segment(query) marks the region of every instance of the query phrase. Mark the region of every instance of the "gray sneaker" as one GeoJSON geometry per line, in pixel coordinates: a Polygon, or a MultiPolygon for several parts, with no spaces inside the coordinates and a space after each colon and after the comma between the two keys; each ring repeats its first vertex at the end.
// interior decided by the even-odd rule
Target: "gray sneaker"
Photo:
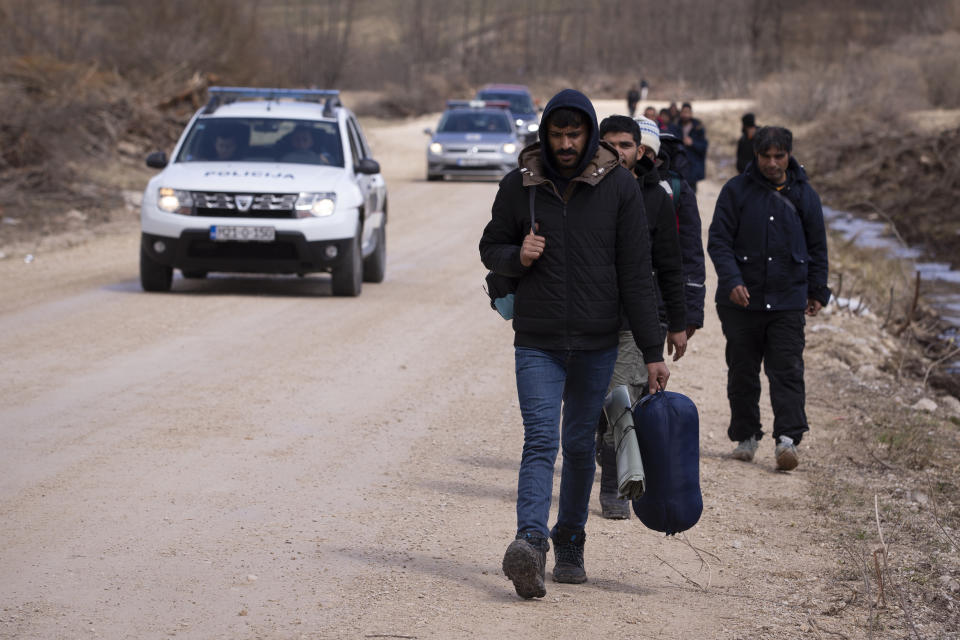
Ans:
{"type": "Polygon", "coordinates": [[[798,465],[798,452],[791,437],[784,436],[780,436],[775,449],[775,457],[777,466],[777,470],[788,471],[795,469],[798,465]]]}
{"type": "Polygon", "coordinates": [[[758,447],[758,441],[755,435],[740,442],[730,456],[734,459],[749,462],[753,461],[756,452],[758,447]]]}

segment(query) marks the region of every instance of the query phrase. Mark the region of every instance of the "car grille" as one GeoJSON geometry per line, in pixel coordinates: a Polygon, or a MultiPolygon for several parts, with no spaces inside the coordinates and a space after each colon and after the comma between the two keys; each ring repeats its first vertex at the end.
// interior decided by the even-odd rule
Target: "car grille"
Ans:
{"type": "Polygon", "coordinates": [[[205,217],[281,218],[296,218],[295,205],[299,194],[245,194],[198,192],[192,192],[195,215],[205,217]]]}
{"type": "Polygon", "coordinates": [[[474,153],[500,153],[500,148],[496,145],[448,145],[444,145],[444,150],[451,153],[467,153],[472,151],[474,153]]]}

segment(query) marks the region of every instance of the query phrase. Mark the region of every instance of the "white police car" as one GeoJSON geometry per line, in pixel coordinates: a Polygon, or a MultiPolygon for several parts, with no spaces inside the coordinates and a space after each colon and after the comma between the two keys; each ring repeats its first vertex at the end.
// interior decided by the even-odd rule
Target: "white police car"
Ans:
{"type": "Polygon", "coordinates": [[[211,87],[209,103],[194,115],[168,159],[163,151],[149,154],[146,165],[163,170],[150,180],[144,194],[141,213],[140,277],[144,291],[169,291],[173,269],[179,269],[186,278],[203,278],[210,272],[281,273],[331,272],[333,294],[353,297],[361,293],[362,282],[381,282],[385,276],[386,254],[387,195],[385,183],[355,116],[341,105],[338,91],[211,87]]]}

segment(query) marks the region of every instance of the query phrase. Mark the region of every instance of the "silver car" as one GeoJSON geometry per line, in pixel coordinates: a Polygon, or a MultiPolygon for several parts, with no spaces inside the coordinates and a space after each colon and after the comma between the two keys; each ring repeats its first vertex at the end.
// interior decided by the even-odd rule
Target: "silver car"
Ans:
{"type": "Polygon", "coordinates": [[[517,159],[521,146],[508,102],[474,101],[449,101],[435,132],[429,129],[424,130],[432,138],[427,150],[427,180],[441,180],[446,176],[501,177],[517,166],[517,159]]]}

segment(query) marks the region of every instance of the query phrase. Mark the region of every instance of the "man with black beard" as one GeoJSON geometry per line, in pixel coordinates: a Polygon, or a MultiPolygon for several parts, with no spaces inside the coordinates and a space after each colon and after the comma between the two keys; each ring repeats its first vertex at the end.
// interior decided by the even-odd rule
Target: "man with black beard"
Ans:
{"type": "MultiPolygon", "coordinates": [[[[650,120],[642,119],[649,124],[648,137],[644,139],[637,121],[630,117],[615,115],[604,119],[600,125],[600,137],[618,151],[621,165],[635,175],[643,195],[651,246],[651,262],[660,299],[660,319],[666,334],[668,354],[673,354],[676,361],[685,354],[687,340],[682,262],[677,222],[671,197],[660,184],[660,178],[655,165],[659,144],[658,126],[650,120]]],[[[636,347],[628,325],[625,321],[621,327],[619,350],[608,392],[620,385],[627,385],[632,405],[648,388],[643,356],[636,347]]],[[[606,428],[599,442],[601,473],[600,503],[603,517],[610,519],[628,519],[630,511],[630,501],[618,497],[616,458],[612,428],[606,428]]]]}
{"type": "Polygon", "coordinates": [[[616,358],[622,309],[646,364],[650,392],[665,388],[670,373],[665,365],[650,260],[650,250],[642,196],[633,176],[620,165],[617,153],[600,139],[594,107],[584,94],[567,88],[552,98],[543,113],[539,142],[529,146],[519,156],[519,167],[502,180],[479,246],[483,265],[498,274],[517,279],[513,318],[516,384],[524,428],[524,443],[518,482],[516,539],[508,545],[501,567],[523,598],[543,597],[546,553],[552,538],[555,553],[554,582],[585,583],[584,553],[585,527],[595,470],[595,429],[616,358]],[[563,455],[557,522],[548,529],[555,459],[562,445],[563,455]],[[531,205],[537,221],[531,229],[531,205]]]}
{"type": "Polygon", "coordinates": [[[769,394],[774,416],[772,433],[775,444],[774,454],[777,470],[790,471],[799,464],[797,445],[809,429],[806,416],[803,352],[805,344],[805,316],[815,316],[829,300],[827,241],[821,203],[802,166],[792,156],[792,133],[785,128],[772,126],[759,128],[753,139],[754,158],[741,174],[729,180],[720,191],[709,233],[708,250],[718,276],[716,305],[726,343],[728,374],[727,392],[731,413],[727,437],[738,444],[730,456],[747,463],[753,460],[763,434],[759,411],[761,362],[769,381],[769,394]]]}

